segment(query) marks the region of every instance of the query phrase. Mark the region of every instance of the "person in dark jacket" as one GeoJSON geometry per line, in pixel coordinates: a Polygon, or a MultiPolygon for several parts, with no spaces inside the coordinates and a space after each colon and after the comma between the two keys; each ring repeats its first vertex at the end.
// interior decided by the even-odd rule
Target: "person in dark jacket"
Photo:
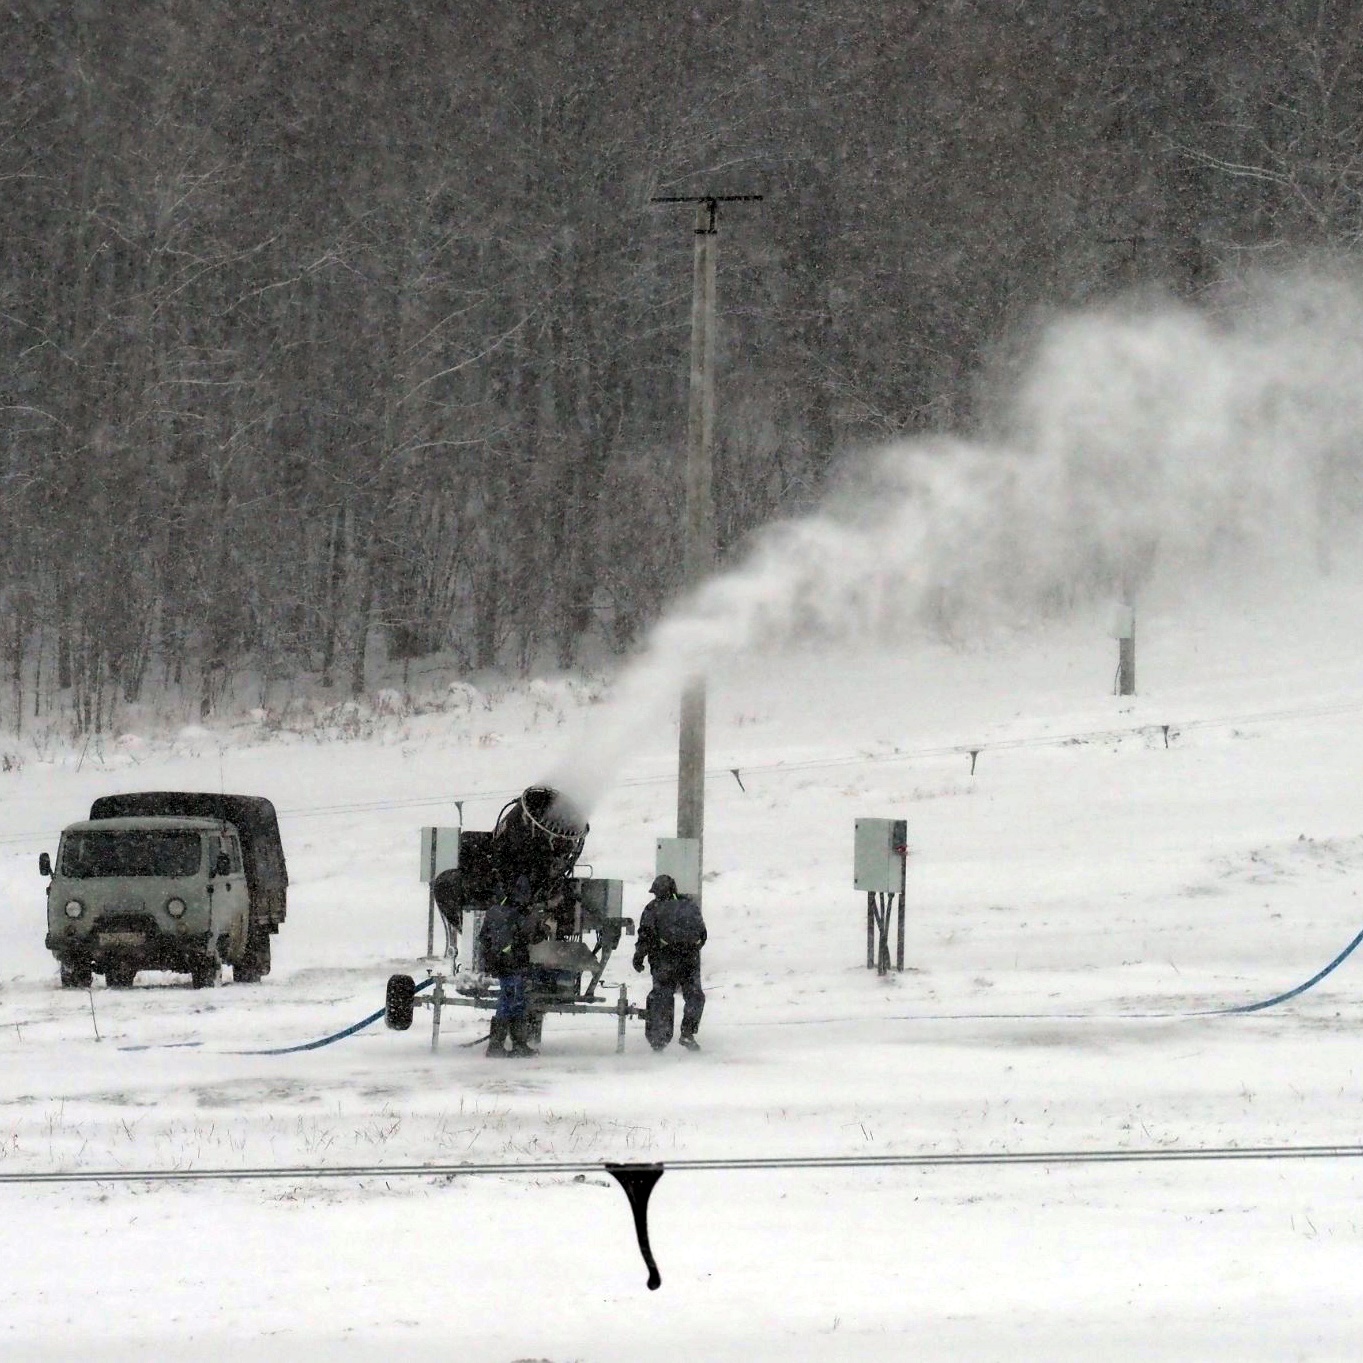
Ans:
{"type": "Polygon", "coordinates": [[[538,918],[533,908],[528,880],[522,875],[509,896],[486,909],[479,937],[485,971],[499,978],[500,988],[497,1007],[492,1018],[486,1055],[490,1057],[526,1057],[534,1054],[527,1041],[529,1027],[527,994],[531,970],[529,948],[538,936],[538,918]],[[504,1047],[509,1035],[512,1045],[508,1053],[504,1047]]]}
{"type": "Polygon", "coordinates": [[[673,877],[661,874],[653,882],[649,890],[653,897],[641,915],[633,961],[635,971],[642,971],[646,960],[651,965],[653,986],[647,998],[645,1028],[647,1039],[655,1052],[664,1049],[673,1039],[675,992],[680,989],[684,1002],[679,1041],[687,1049],[700,1050],[696,1037],[705,1002],[700,973],[700,954],[708,936],[698,903],[678,893],[673,877]]]}

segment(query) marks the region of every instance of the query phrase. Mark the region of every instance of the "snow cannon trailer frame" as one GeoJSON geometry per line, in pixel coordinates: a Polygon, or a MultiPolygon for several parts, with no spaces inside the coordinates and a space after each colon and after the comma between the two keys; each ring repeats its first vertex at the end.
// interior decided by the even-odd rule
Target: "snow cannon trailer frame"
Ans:
{"type": "Polygon", "coordinates": [[[410,1030],[416,1006],[433,1009],[432,1050],[438,1049],[442,1010],[453,1006],[495,1011],[501,1000],[501,981],[485,972],[478,939],[485,912],[514,895],[528,903],[539,927],[530,950],[531,969],[527,999],[529,1041],[539,1045],[545,1014],[590,1013],[613,1016],[617,1024],[617,1053],[623,1052],[626,1019],[645,1016],[645,1010],[629,1002],[627,986],[602,986],[602,976],[623,934],[634,935],[635,922],[622,914],[623,882],[573,874],[589,828],[553,788],[534,785],[503,807],[492,831],[459,830],[457,865],[435,877],[432,887],[435,903],[448,930],[453,966],[451,974],[432,973],[420,987],[410,975],[391,975],[385,993],[385,1023],[391,1030],[410,1030]],[[605,987],[616,993],[613,999],[598,991],[605,987]]]}
{"type": "MultiPolygon", "coordinates": [[[[450,977],[438,974],[429,977],[419,986],[411,975],[395,974],[388,979],[385,998],[385,1023],[391,1030],[406,1031],[412,1026],[416,1007],[432,1008],[432,1053],[439,1049],[442,1011],[448,1007],[470,1007],[492,1013],[498,1005],[501,990],[496,983],[472,993],[463,992],[464,986],[456,985],[453,994],[446,988],[450,977]],[[428,993],[423,991],[433,980],[434,984],[428,993]]],[[[606,997],[565,999],[531,990],[527,997],[527,1010],[530,1021],[529,1040],[538,1047],[542,1038],[544,1016],[549,1013],[587,1013],[615,1017],[617,1025],[616,1054],[624,1053],[627,1018],[645,1018],[645,1009],[629,1001],[626,985],[620,984],[615,1002],[606,997]]]]}

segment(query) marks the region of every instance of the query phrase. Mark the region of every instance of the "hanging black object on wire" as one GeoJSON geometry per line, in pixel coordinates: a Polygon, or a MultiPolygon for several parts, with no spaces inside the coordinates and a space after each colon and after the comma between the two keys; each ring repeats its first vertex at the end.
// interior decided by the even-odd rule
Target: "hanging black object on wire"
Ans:
{"type": "Polygon", "coordinates": [[[657,1290],[661,1283],[661,1278],[650,1247],[647,1220],[648,1203],[652,1190],[664,1173],[663,1164],[606,1164],[605,1168],[621,1185],[631,1206],[640,1250],[649,1272],[648,1290],[657,1290]]]}

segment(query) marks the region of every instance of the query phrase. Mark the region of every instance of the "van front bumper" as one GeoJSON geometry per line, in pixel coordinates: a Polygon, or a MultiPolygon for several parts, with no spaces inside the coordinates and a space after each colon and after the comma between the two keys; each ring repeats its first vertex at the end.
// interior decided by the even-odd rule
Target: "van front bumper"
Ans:
{"type": "Polygon", "coordinates": [[[45,937],[45,948],[60,958],[94,959],[109,956],[127,956],[151,960],[175,960],[196,958],[208,952],[212,933],[201,929],[192,931],[184,923],[167,927],[148,921],[134,925],[126,923],[103,925],[97,920],[90,923],[72,923],[56,930],[49,929],[45,937]]]}

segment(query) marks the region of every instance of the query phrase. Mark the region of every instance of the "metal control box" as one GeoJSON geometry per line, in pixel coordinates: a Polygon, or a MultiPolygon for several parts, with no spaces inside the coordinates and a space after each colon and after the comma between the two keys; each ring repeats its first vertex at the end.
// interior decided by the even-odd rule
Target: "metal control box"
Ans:
{"type": "Polygon", "coordinates": [[[445,870],[456,869],[459,865],[459,844],[461,829],[456,827],[423,827],[420,831],[420,879],[428,883],[445,870]]]}
{"type": "Polygon", "coordinates": [[[594,878],[584,878],[577,881],[579,889],[584,920],[598,920],[623,917],[623,881],[616,879],[594,878]]]}
{"type": "Polygon", "coordinates": [[[677,838],[658,838],[655,865],[655,875],[671,875],[680,894],[695,896],[700,893],[701,868],[701,844],[699,839],[677,838]]]}
{"type": "Polygon", "coordinates": [[[855,821],[854,852],[854,887],[857,891],[870,893],[899,894],[904,891],[905,859],[907,852],[907,825],[905,820],[860,818],[855,821]]]}

